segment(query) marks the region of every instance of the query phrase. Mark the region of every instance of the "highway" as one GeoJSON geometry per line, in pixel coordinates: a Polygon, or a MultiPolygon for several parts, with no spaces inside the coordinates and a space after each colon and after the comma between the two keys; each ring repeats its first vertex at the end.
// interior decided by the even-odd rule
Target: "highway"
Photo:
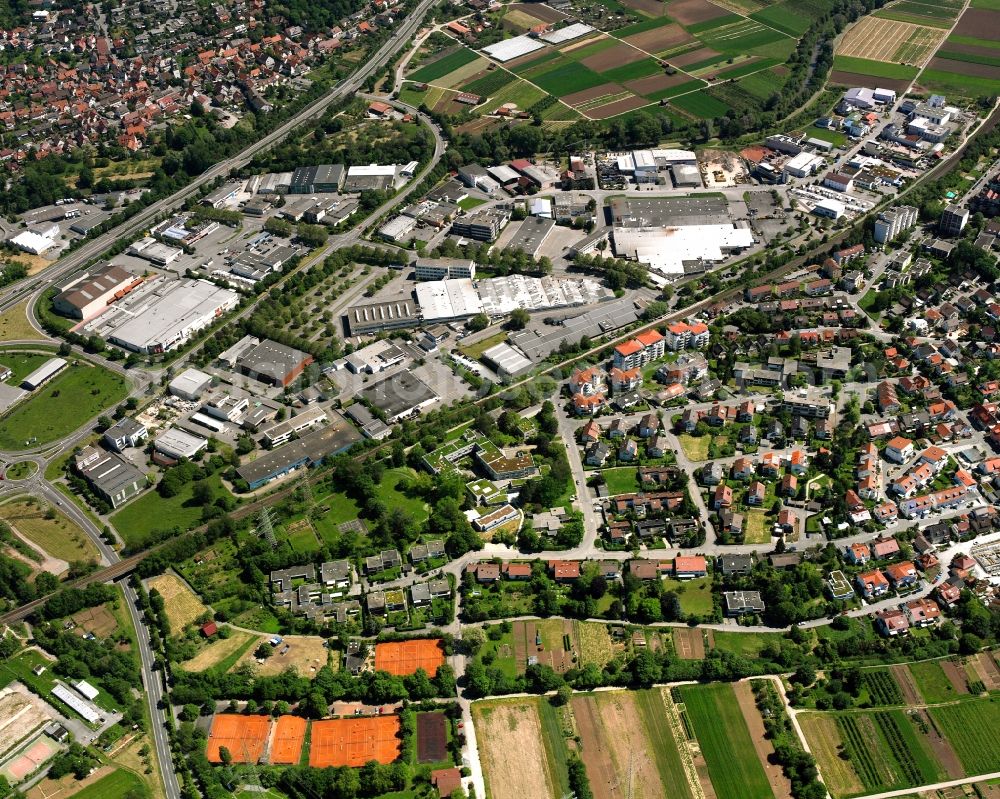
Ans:
{"type": "Polygon", "coordinates": [[[0,293],[0,313],[30,297],[34,300],[43,292],[105,251],[118,241],[133,235],[149,225],[159,215],[177,207],[201,188],[245,165],[255,156],[283,139],[294,129],[306,122],[319,117],[336,101],[359,92],[365,81],[382,67],[402,48],[410,44],[426,13],[434,3],[430,0],[421,0],[413,12],[407,16],[388,40],[354,73],[334,86],[329,91],[270,133],[233,156],[214,165],[175,193],[154,203],[113,229],[85,243],[50,266],[41,277],[25,279],[8,287],[0,293]]]}

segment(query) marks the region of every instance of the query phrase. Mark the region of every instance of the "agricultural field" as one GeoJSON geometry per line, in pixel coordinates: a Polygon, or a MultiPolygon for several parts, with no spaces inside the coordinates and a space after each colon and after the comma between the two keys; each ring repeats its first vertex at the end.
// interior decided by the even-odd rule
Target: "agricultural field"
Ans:
{"type": "Polygon", "coordinates": [[[183,629],[208,611],[206,607],[182,579],[172,574],[165,574],[151,578],[148,582],[148,590],[155,590],[163,597],[166,615],[173,634],[181,633],[183,629]]]}
{"type": "Polygon", "coordinates": [[[424,64],[407,77],[411,80],[418,82],[431,83],[480,58],[474,51],[459,45],[453,50],[444,52],[429,63],[424,64]]]}
{"type": "Polygon", "coordinates": [[[929,712],[935,724],[954,749],[967,775],[975,775],[1000,771],[1000,745],[996,733],[1000,726],[1000,698],[993,696],[988,698],[972,700],[931,708],[929,712]]]}
{"type": "Polygon", "coordinates": [[[986,94],[995,94],[1000,88],[1000,51],[1000,9],[973,6],[965,11],[959,19],[952,34],[942,44],[919,77],[919,85],[930,91],[940,91],[971,98],[986,94]]]}
{"type": "Polygon", "coordinates": [[[932,660],[909,664],[908,668],[914,679],[917,687],[924,700],[928,704],[935,704],[952,701],[968,691],[963,684],[962,691],[957,690],[953,681],[946,672],[942,661],[932,660]]]}
{"type": "Polygon", "coordinates": [[[917,75],[918,69],[914,67],[904,64],[885,63],[875,60],[843,55],[838,55],[834,57],[833,69],[837,71],[882,78],[886,78],[902,80],[908,80],[913,78],[917,75]]]}
{"type": "Polygon", "coordinates": [[[738,18],[728,24],[698,33],[698,38],[708,47],[730,55],[743,55],[756,48],[760,48],[788,38],[787,35],[756,20],[743,18],[738,18]]]}
{"type": "Polygon", "coordinates": [[[731,684],[711,684],[695,686],[683,686],[677,689],[705,760],[717,799],[744,799],[748,797],[768,797],[772,795],[770,784],[755,748],[745,719],[731,684]]]}
{"type": "Polygon", "coordinates": [[[614,691],[574,695],[570,704],[580,740],[580,755],[586,767],[595,799],[612,799],[620,794],[618,787],[630,780],[634,799],[656,799],[666,796],[694,799],[679,750],[680,742],[675,736],[668,721],[663,697],[659,688],[642,691],[614,691]]]}
{"type": "Polygon", "coordinates": [[[546,729],[542,723],[543,704],[552,710],[546,699],[533,697],[513,699],[480,701],[472,704],[472,712],[488,794],[493,799],[521,799],[528,796],[539,799],[556,799],[561,796],[566,783],[565,762],[559,762],[554,755],[557,749],[556,742],[546,739],[554,734],[559,737],[559,748],[563,747],[561,730],[546,729]],[[518,757],[510,757],[515,751],[518,757]]]}
{"type": "Polygon", "coordinates": [[[680,96],[671,101],[673,106],[687,112],[698,119],[711,119],[725,115],[731,109],[726,104],[704,91],[698,91],[680,96]]]}
{"type": "Polygon", "coordinates": [[[945,779],[948,775],[934,752],[929,727],[921,714],[915,719],[902,710],[878,710],[872,711],[819,714],[805,713],[800,715],[807,738],[815,748],[821,773],[831,781],[831,788],[835,796],[857,793],[856,787],[859,782],[864,793],[908,788],[945,779]],[[832,787],[835,783],[844,793],[839,793],[832,787]]]}
{"type": "Polygon", "coordinates": [[[898,683],[887,669],[877,668],[879,669],[867,669],[862,672],[864,685],[867,690],[870,702],[874,706],[887,706],[903,704],[903,696],[898,683]]]}
{"type": "Polygon", "coordinates": [[[806,31],[814,18],[828,11],[833,4],[828,0],[787,0],[767,7],[751,14],[751,18],[765,23],[792,36],[799,37],[806,31]]]}
{"type": "Polygon", "coordinates": [[[865,16],[849,29],[836,49],[836,55],[861,58],[873,61],[920,66],[939,45],[945,32],[939,28],[924,26],[872,16],[865,16]]]}
{"type": "Polygon", "coordinates": [[[68,367],[19,403],[0,420],[0,449],[15,451],[55,441],[67,436],[108,408],[124,400],[129,390],[128,381],[120,375],[85,361],[71,361],[68,367]]]}

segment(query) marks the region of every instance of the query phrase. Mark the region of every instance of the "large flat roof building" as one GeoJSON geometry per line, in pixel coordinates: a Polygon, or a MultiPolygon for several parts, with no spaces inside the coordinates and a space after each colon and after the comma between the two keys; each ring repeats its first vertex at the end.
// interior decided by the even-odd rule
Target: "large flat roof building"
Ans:
{"type": "Polygon", "coordinates": [[[416,303],[408,296],[390,300],[364,303],[352,306],[348,309],[347,320],[351,335],[361,335],[370,333],[415,327],[419,324],[420,316],[416,303]]]}
{"type": "Polygon", "coordinates": [[[339,413],[331,412],[329,424],[325,428],[308,433],[300,438],[261,455],[253,461],[238,467],[237,472],[241,479],[245,480],[252,490],[299,468],[317,465],[327,458],[349,449],[361,436],[353,426],[339,413]]]}
{"type": "Polygon", "coordinates": [[[147,485],[145,475],[130,463],[116,454],[90,448],[90,456],[85,458],[77,469],[90,486],[92,490],[110,504],[112,508],[117,508],[142,491],[147,485]]]}
{"type": "Polygon", "coordinates": [[[171,380],[168,385],[168,389],[171,394],[185,400],[194,401],[200,398],[202,394],[212,383],[212,376],[194,368],[188,368],[171,380]]]}
{"type": "Polygon", "coordinates": [[[472,280],[475,276],[475,263],[472,259],[449,258],[417,258],[415,265],[415,278],[420,281],[467,278],[472,280]]]}
{"type": "Polygon", "coordinates": [[[411,373],[403,371],[383,379],[363,389],[360,393],[361,397],[384,414],[388,422],[392,423],[435,402],[439,397],[433,390],[411,373]]]}
{"type": "Polygon", "coordinates": [[[27,390],[32,391],[36,389],[51,379],[62,370],[68,366],[68,362],[62,358],[52,358],[42,365],[33,371],[22,380],[21,387],[27,390]]]}
{"type": "Polygon", "coordinates": [[[243,354],[236,360],[236,368],[239,373],[255,380],[279,387],[288,387],[314,360],[310,354],[265,338],[243,354]]]}
{"type": "Polygon", "coordinates": [[[171,427],[162,432],[154,441],[154,449],[170,458],[177,459],[185,458],[190,459],[207,446],[208,442],[205,438],[192,434],[180,429],[171,427]]]}
{"type": "Polygon", "coordinates": [[[127,294],[142,283],[142,278],[117,265],[106,264],[85,273],[75,278],[62,289],[53,299],[53,308],[59,314],[77,319],[89,319],[102,311],[109,305],[127,294]]]}
{"type": "Polygon", "coordinates": [[[296,168],[292,174],[288,192],[294,194],[328,193],[339,191],[343,185],[346,174],[344,166],[339,164],[308,166],[296,168]]]}
{"type": "Polygon", "coordinates": [[[120,301],[110,310],[94,319],[88,326],[89,330],[105,337],[112,343],[132,351],[142,353],[159,353],[171,350],[187,342],[191,337],[238,304],[239,296],[236,292],[218,287],[208,281],[195,279],[170,280],[154,279],[146,282],[143,288],[133,291],[125,301],[120,301]]]}

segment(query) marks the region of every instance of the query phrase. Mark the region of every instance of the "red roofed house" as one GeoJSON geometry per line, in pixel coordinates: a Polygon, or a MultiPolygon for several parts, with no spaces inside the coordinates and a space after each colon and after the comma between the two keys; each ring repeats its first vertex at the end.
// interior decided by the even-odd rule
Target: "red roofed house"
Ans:
{"type": "Polygon", "coordinates": [[[867,599],[884,595],[888,592],[890,585],[888,580],[882,572],[876,569],[856,575],[855,581],[861,591],[862,595],[867,599]]]}
{"type": "Polygon", "coordinates": [[[908,632],[910,625],[906,614],[901,610],[894,608],[880,611],[875,614],[875,625],[881,635],[888,637],[902,635],[908,632]]]}
{"type": "Polygon", "coordinates": [[[860,543],[856,543],[846,548],[845,556],[847,560],[856,565],[865,565],[871,558],[871,553],[870,549],[866,544],[860,543]]]}
{"type": "Polygon", "coordinates": [[[436,770],[431,772],[431,785],[438,789],[439,796],[443,799],[450,797],[454,792],[462,787],[460,769],[455,767],[436,770]]]}
{"type": "Polygon", "coordinates": [[[872,541],[872,548],[873,556],[877,559],[883,559],[897,556],[900,552],[899,543],[893,538],[879,538],[872,541]]]}
{"type": "Polygon", "coordinates": [[[548,565],[554,579],[558,582],[577,580],[580,576],[580,561],[561,561],[550,561],[548,565]]]}
{"type": "Polygon", "coordinates": [[[201,634],[206,638],[210,637],[214,635],[218,632],[218,627],[215,621],[211,621],[204,624],[200,629],[201,634]]]}
{"type": "Polygon", "coordinates": [[[616,346],[613,359],[613,365],[621,369],[629,369],[643,366],[662,357],[665,351],[665,337],[655,330],[650,330],[640,334],[633,339],[616,346]]]}
{"type": "Polygon", "coordinates": [[[939,607],[933,600],[924,597],[906,602],[904,606],[911,625],[917,627],[923,627],[932,626],[938,622],[941,616],[941,611],[939,607]]]}
{"type": "Polygon", "coordinates": [[[674,561],[674,576],[678,579],[691,579],[699,577],[703,577],[707,575],[707,562],[704,556],[678,556],[674,561]]]}
{"type": "Polygon", "coordinates": [[[918,580],[918,573],[914,564],[908,560],[903,562],[889,565],[885,570],[887,576],[897,590],[915,584],[918,580]]]}

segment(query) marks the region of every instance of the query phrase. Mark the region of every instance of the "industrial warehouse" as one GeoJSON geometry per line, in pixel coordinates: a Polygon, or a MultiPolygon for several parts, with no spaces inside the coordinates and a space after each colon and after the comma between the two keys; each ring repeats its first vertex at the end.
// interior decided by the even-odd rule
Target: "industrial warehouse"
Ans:
{"type": "Polygon", "coordinates": [[[653,273],[650,277],[660,283],[689,271],[703,271],[708,264],[720,262],[753,246],[756,242],[751,228],[734,222],[725,199],[712,197],[661,199],[616,198],[611,200],[614,249],[616,256],[645,263],[653,273]]]}
{"type": "Polygon", "coordinates": [[[193,279],[171,280],[154,276],[107,310],[82,326],[90,334],[95,334],[124,349],[143,354],[163,353],[180,346],[238,304],[239,296],[236,292],[218,287],[204,280],[193,279]]]}

